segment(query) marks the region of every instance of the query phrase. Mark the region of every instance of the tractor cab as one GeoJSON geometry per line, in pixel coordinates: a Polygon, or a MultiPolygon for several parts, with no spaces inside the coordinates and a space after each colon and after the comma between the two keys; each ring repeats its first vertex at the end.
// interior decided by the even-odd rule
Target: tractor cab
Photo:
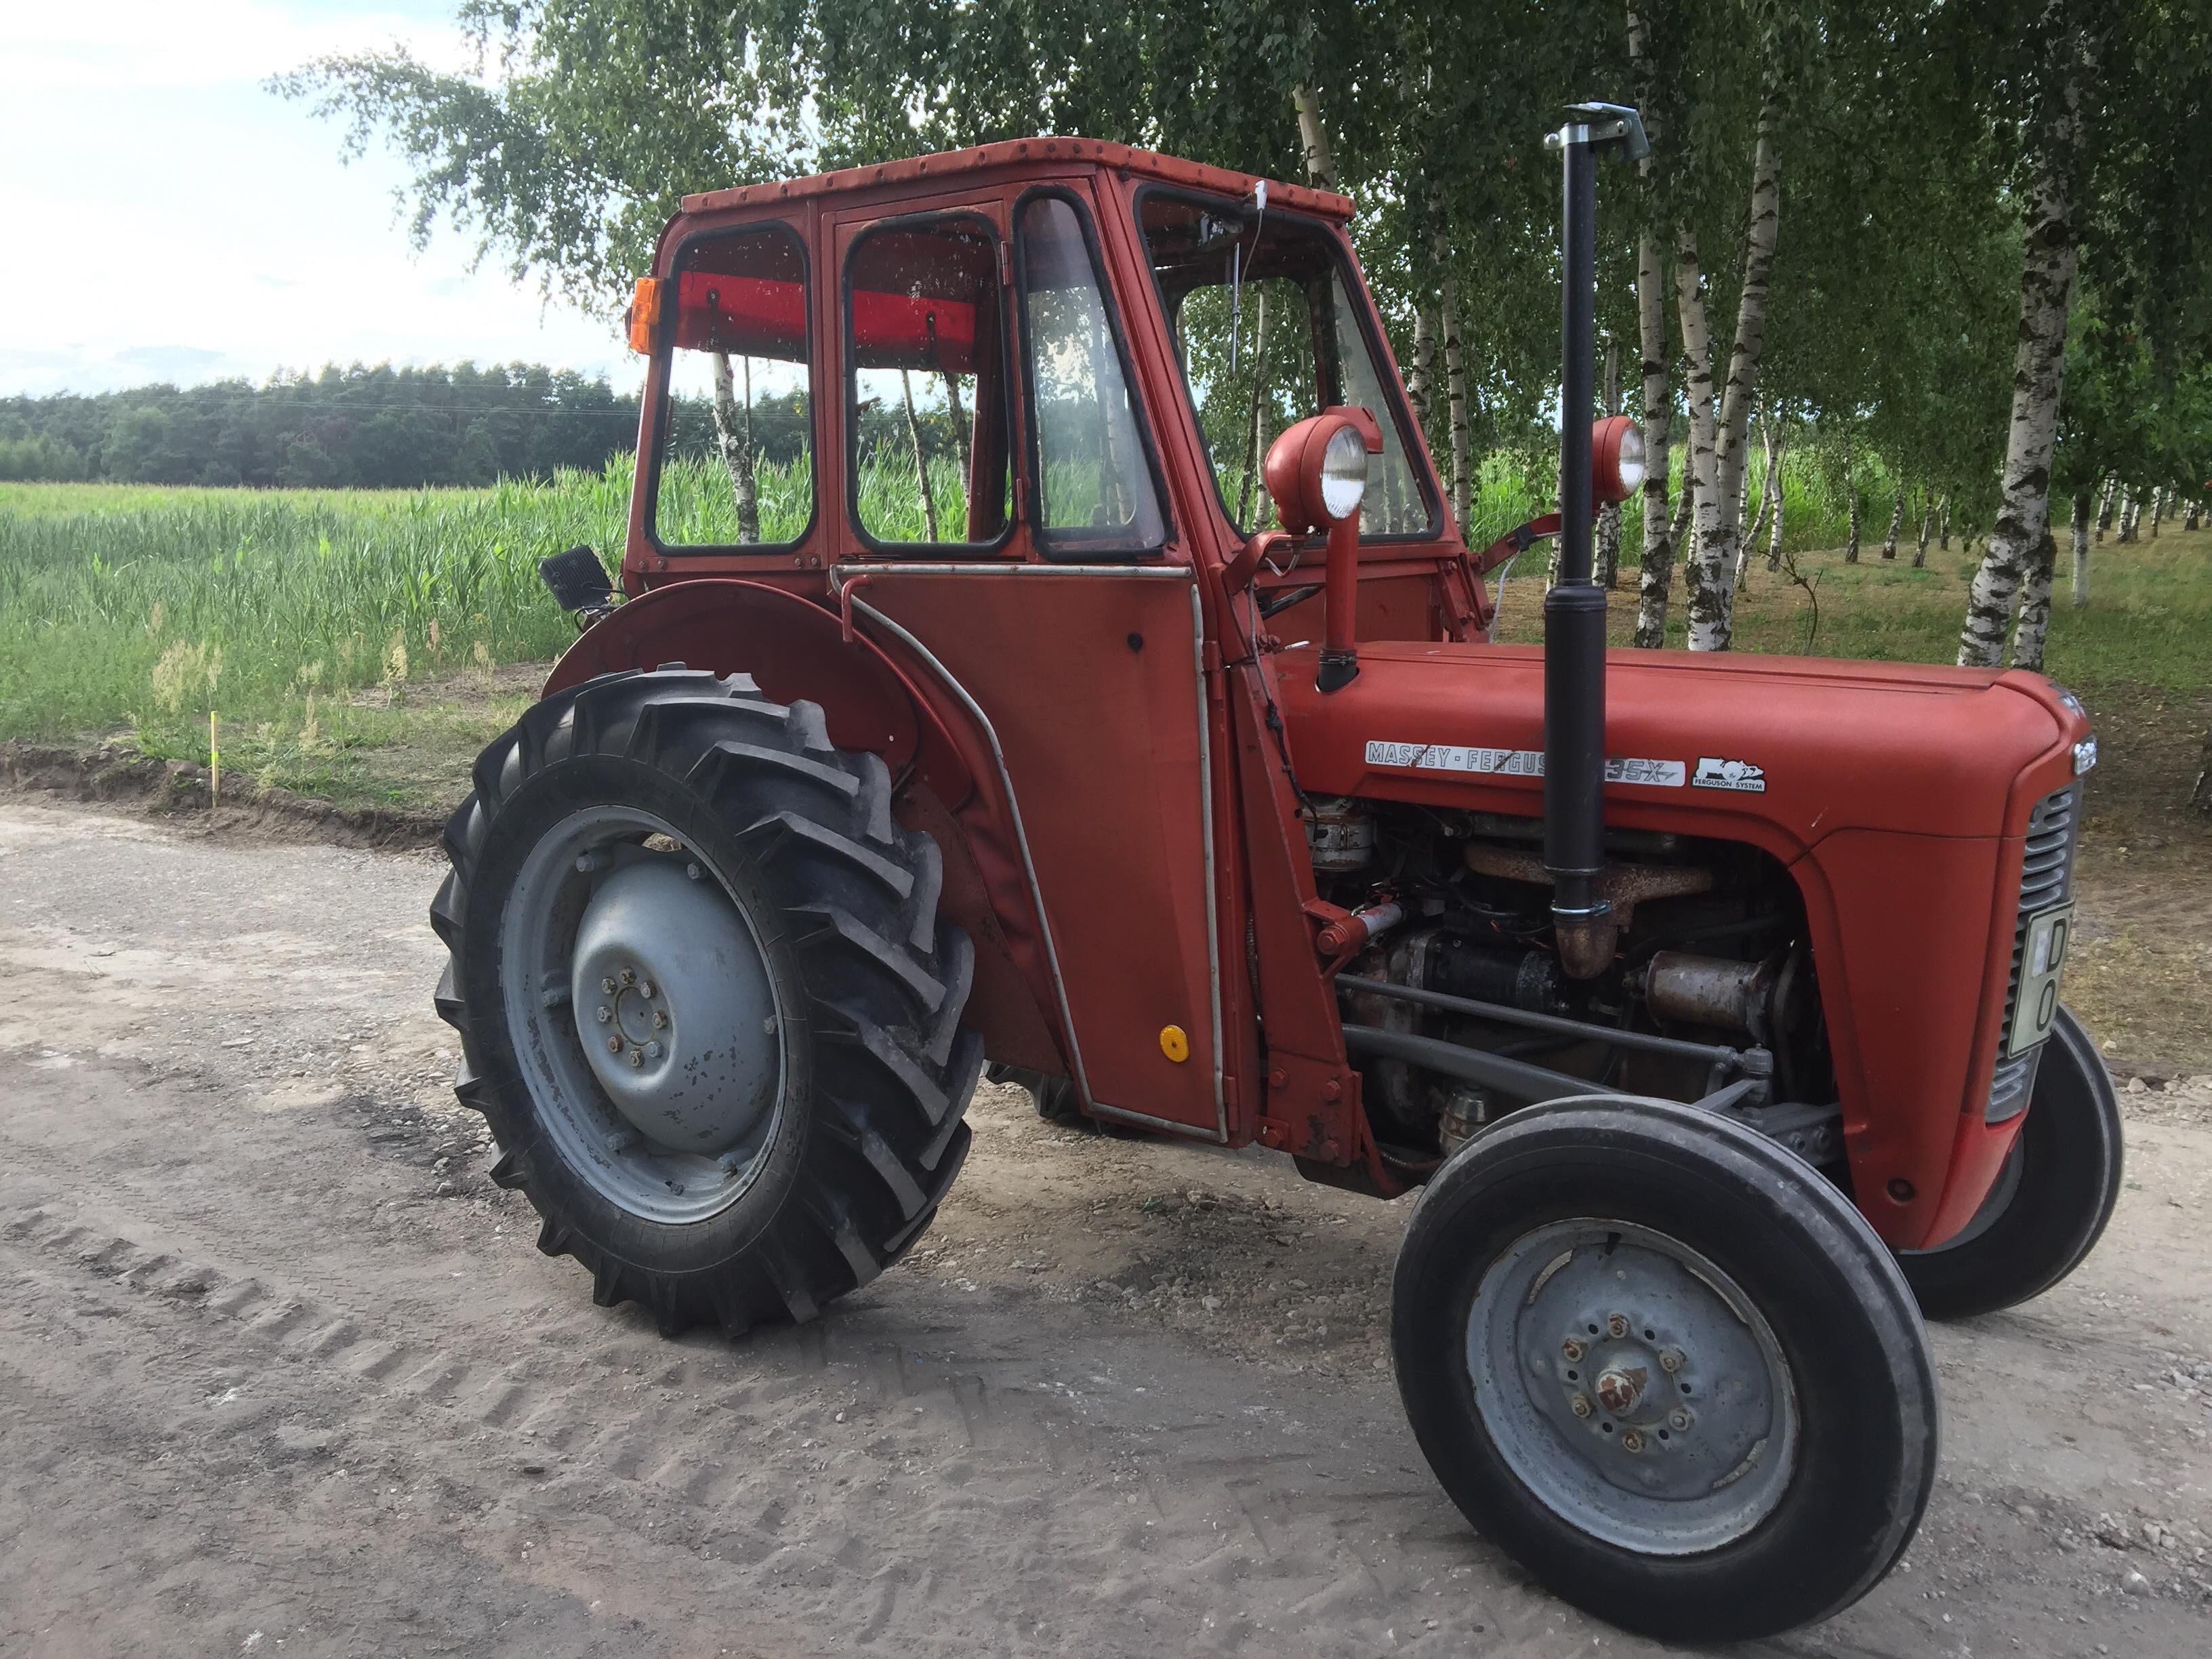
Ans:
{"type": "Polygon", "coordinates": [[[1557,1592],[1631,1627],[1678,1639],[1758,1636],[1826,1615],[1876,1583],[1909,1540],[1933,1480],[1936,1397],[1922,1317],[2006,1307],[2062,1279],[2095,1243],[2118,1188],[2117,1105],[2094,1047],[2060,1003],[2076,831],[2095,744],[2079,702],[2039,677],[1885,665],[1609,651],[1589,555],[1593,503],[1627,495],[1641,463],[1632,422],[1589,426],[1597,160],[1642,143],[1635,112],[1589,105],[1548,137],[1564,178],[1561,510],[1478,555],[1452,523],[1334,195],[1091,140],[1039,138],[684,198],[635,290],[629,334],[648,363],[618,593],[592,549],[547,561],[546,579],[582,629],[534,708],[479,761],[433,919],[452,956],[438,1006],[463,1034],[462,1099],[491,1121],[498,1169],[546,1218],[541,1247],[583,1262],[600,1301],[644,1304],[667,1330],[810,1318],[908,1251],[952,1190],[980,1079],[1022,1084],[1047,1117],[1289,1153],[1307,1176],[1387,1199],[1422,1188],[1389,1299],[1400,1386],[1422,1447],[1455,1502],[1557,1592]],[[1541,533],[1561,539],[1542,648],[1491,645],[1487,563],[1541,533]]]}

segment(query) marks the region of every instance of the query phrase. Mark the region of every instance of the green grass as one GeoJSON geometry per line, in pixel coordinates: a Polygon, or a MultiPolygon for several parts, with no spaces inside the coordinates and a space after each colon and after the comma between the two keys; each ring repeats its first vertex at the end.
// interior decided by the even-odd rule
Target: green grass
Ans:
{"type": "MultiPolygon", "coordinates": [[[[220,715],[226,772],[346,799],[394,799],[451,792],[410,779],[408,769],[453,770],[528,697],[532,676],[507,670],[556,656],[574,636],[535,574],[540,556],[581,543],[613,556],[626,529],[630,465],[625,457],[605,471],[477,489],[391,492],[173,489],[88,484],[0,485],[0,737],[72,744],[117,735],[155,755],[204,760],[210,710],[220,715]]],[[[1954,545],[1921,570],[1878,559],[1881,525],[1872,526],[1859,565],[1845,566],[1826,537],[1841,526],[1812,471],[1791,469],[1788,542],[1820,599],[1817,636],[1808,598],[1755,557],[1737,620],[1739,648],[1936,662],[1952,659],[1972,565],[1954,545]]],[[[2124,681],[2194,690],[2212,682],[2212,534],[2166,531],[2156,540],[2094,550],[2094,605],[2074,611],[2062,567],[2051,629],[2050,671],[2083,688],[2124,681]]],[[[727,543],[736,534],[726,476],[703,459],[669,466],[659,520],[670,542],[727,543]]],[[[919,540],[924,531],[910,453],[891,445],[862,472],[863,519],[878,536],[919,540]]],[[[1472,531],[1480,542],[1539,508],[1520,470],[1494,459],[1484,468],[1472,531]]],[[[760,469],[761,529],[770,539],[798,534],[806,518],[811,480],[804,465],[760,469]]],[[[1539,551],[1507,589],[1501,639],[1537,635],[1542,578],[1539,551]]],[[[949,459],[931,467],[941,534],[958,533],[964,483],[949,459]]],[[[1635,538],[1632,521],[1613,629],[1624,641],[1633,620],[1635,538]]],[[[1680,584],[1669,635],[1680,643],[1680,584]]]]}

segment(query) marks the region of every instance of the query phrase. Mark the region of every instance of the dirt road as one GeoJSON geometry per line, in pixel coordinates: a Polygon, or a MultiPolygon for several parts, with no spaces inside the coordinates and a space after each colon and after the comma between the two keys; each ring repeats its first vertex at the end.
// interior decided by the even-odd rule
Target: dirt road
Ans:
{"type": "MultiPolygon", "coordinates": [[[[422,918],[437,868],[428,857],[203,840],[135,819],[12,799],[0,808],[0,1654],[467,1653],[785,1655],[1574,1654],[1650,1650],[1535,1591],[1442,1499],[1403,1427],[1386,1364],[1381,1306],[1404,1211],[1306,1186],[1275,1161],[1048,1129],[1004,1091],[977,1102],[975,1152],[925,1253],[802,1331],[664,1343],[634,1310],[596,1310],[574,1264],[539,1256],[527,1207],[489,1185],[479,1123],[451,1101],[452,1038],[428,1008],[439,954],[422,918]]],[[[1833,1624],[1750,1650],[1776,1655],[2201,1654],[2212,1645],[2212,1087],[2135,1096],[2129,1187],[2104,1249],[2070,1284],[2019,1312],[1936,1333],[1947,1411],[1945,1474],[1909,1567],[1833,1624]]]]}

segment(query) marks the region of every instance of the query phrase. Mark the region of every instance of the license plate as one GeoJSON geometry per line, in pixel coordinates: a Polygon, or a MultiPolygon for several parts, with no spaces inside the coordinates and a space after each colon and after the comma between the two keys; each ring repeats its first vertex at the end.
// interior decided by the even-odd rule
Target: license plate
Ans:
{"type": "Polygon", "coordinates": [[[2057,1014],[2059,982],[2070,939],[2073,904],[2068,903],[2039,913],[2028,919],[2014,1014],[2007,1047],[2008,1058],[2018,1056],[2047,1039],[2057,1014]]]}

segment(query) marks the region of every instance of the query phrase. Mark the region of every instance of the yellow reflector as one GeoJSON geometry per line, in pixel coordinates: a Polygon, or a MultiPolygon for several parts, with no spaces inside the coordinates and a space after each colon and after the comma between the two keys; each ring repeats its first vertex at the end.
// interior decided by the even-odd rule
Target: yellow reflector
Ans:
{"type": "Polygon", "coordinates": [[[655,331],[661,319],[664,279],[647,277],[640,279],[636,283],[629,320],[629,343],[632,350],[648,356],[653,349],[655,331]]]}
{"type": "Polygon", "coordinates": [[[1162,1052],[1171,1062],[1181,1063],[1188,1060],[1190,1051],[1188,1038],[1185,1031],[1178,1025],[1170,1024],[1164,1027],[1159,1035],[1159,1042],[1162,1052]]]}

